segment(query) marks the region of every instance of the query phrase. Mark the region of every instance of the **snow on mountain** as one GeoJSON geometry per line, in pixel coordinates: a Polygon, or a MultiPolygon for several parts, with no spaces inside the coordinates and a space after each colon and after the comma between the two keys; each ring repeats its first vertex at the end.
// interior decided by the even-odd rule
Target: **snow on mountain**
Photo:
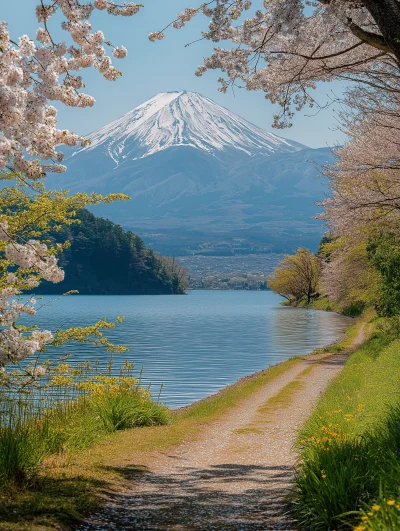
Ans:
{"type": "Polygon", "coordinates": [[[322,230],[319,222],[309,219],[318,212],[314,202],[323,199],[326,188],[325,180],[317,179],[319,168],[333,157],[329,149],[315,150],[265,131],[199,94],[182,91],[167,93],[160,93],[118,119],[89,135],[90,145],[76,151],[66,159],[67,171],[63,176],[47,177],[49,188],[65,188],[73,192],[81,191],[105,194],[120,192],[129,196],[131,200],[97,207],[95,212],[142,234],[146,231],[156,231],[161,243],[152,242],[164,252],[179,254],[185,246],[194,244],[193,235],[201,233],[206,243],[210,234],[218,234],[222,242],[227,238],[242,238],[249,242],[249,247],[270,247],[290,250],[296,247],[298,238],[302,238],[300,245],[317,241],[322,230]]]}
{"type": "Polygon", "coordinates": [[[277,136],[254,125],[207,98],[192,92],[181,91],[158,94],[118,119],[89,135],[90,145],[75,152],[74,156],[85,151],[88,153],[95,151],[107,155],[117,167],[124,162],[143,158],[172,147],[181,146],[190,146],[212,154],[219,154],[224,151],[234,150],[249,156],[273,154],[279,152],[293,152],[306,147],[300,144],[277,136]]]}

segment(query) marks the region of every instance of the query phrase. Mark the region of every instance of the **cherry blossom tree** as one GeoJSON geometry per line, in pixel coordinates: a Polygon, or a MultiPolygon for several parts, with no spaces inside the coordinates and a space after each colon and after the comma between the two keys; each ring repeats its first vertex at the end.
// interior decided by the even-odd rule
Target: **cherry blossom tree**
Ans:
{"type": "Polygon", "coordinates": [[[343,130],[348,136],[347,142],[335,150],[336,162],[324,170],[330,181],[331,196],[322,203],[325,209],[321,216],[342,244],[330,256],[330,262],[323,265],[322,286],[331,299],[343,305],[353,303],[373,303],[379,313],[392,306],[398,311],[398,306],[392,302],[398,297],[396,282],[390,277],[384,275],[380,269],[381,261],[374,261],[372,253],[366,253],[373,243],[378,249],[377,242],[386,241],[383,254],[395,254],[395,242],[399,235],[400,207],[400,158],[399,154],[400,136],[399,122],[400,118],[400,85],[396,76],[386,78],[385,87],[361,85],[351,88],[348,92],[341,118],[343,130]]]}
{"type": "Polygon", "coordinates": [[[339,234],[360,234],[371,229],[371,225],[377,224],[398,231],[400,208],[400,158],[399,154],[400,138],[400,85],[397,79],[390,79],[386,85],[392,89],[383,91],[374,87],[358,86],[350,90],[345,101],[346,106],[341,115],[342,129],[348,136],[346,143],[335,150],[336,162],[325,169],[331,188],[331,197],[324,201],[325,212],[321,217],[327,221],[333,231],[339,234]]]}
{"type": "Polygon", "coordinates": [[[7,380],[6,364],[19,362],[36,353],[50,344],[60,344],[68,340],[99,342],[111,350],[113,346],[102,335],[101,329],[108,328],[110,324],[103,321],[87,329],[72,329],[61,338],[47,330],[30,329],[16,324],[22,314],[34,315],[36,311],[34,297],[27,302],[17,296],[24,291],[35,288],[42,279],[56,283],[64,279],[64,273],[57,264],[57,253],[60,249],[46,243],[44,235],[48,229],[74,222],[76,209],[92,204],[127,198],[121,195],[103,197],[96,195],[77,194],[68,198],[66,192],[47,192],[41,182],[48,172],[62,173],[67,168],[62,164],[63,156],[60,146],[85,145],[85,140],[74,133],[57,127],[57,105],[62,104],[71,107],[89,107],[95,104],[94,98],[82,91],[84,83],[81,73],[89,68],[95,68],[107,80],[115,81],[122,74],[113,64],[111,57],[121,59],[127,56],[126,47],[106,41],[103,31],[92,27],[91,18],[95,11],[103,11],[113,16],[133,16],[142,6],[132,2],[119,5],[107,0],[94,0],[90,2],[78,0],[40,0],[36,8],[38,28],[34,38],[24,35],[16,38],[9,33],[6,22],[0,22],[0,166],[3,179],[14,180],[13,186],[3,188],[0,195],[0,371],[3,375],[3,382],[7,380]],[[66,36],[65,41],[55,41],[52,31],[53,20],[60,21],[66,36]]]}
{"type": "MultiPolygon", "coordinates": [[[[343,305],[356,301],[363,303],[371,302],[376,294],[376,274],[368,260],[367,249],[368,239],[380,232],[390,231],[398,234],[400,203],[399,155],[400,81],[400,2],[396,0],[263,0],[212,0],[194,8],[187,9],[165,28],[149,35],[151,41],[162,40],[168,26],[180,29],[194,17],[202,14],[209,19],[208,28],[203,31],[201,37],[215,43],[214,51],[197,70],[198,77],[210,70],[220,70],[224,75],[219,79],[223,93],[232,85],[242,86],[249,90],[262,90],[269,101],[279,104],[282,110],[274,116],[274,127],[290,127],[294,111],[316,104],[312,91],[318,82],[344,80],[350,83],[340,116],[341,127],[348,136],[347,143],[335,150],[336,163],[325,169],[330,181],[332,194],[323,204],[325,211],[322,217],[328,224],[337,244],[323,267],[322,285],[333,300],[343,305]]],[[[278,273],[285,277],[287,289],[289,275],[278,268],[274,280],[283,294],[278,273]]]]}
{"type": "Polygon", "coordinates": [[[379,297],[379,275],[369,260],[367,250],[367,241],[363,239],[356,242],[344,237],[339,237],[331,243],[325,244],[322,248],[321,256],[322,260],[322,270],[320,282],[321,291],[342,311],[360,310],[367,306],[375,304],[379,297]],[[324,254],[329,256],[328,260],[324,259],[324,254]]]}
{"type": "Polygon", "coordinates": [[[400,23],[400,3],[396,0],[267,0],[256,2],[252,0],[213,0],[195,8],[188,8],[177,16],[176,20],[162,30],[151,33],[148,38],[153,41],[163,39],[165,30],[170,26],[179,29],[186,25],[193,17],[202,14],[209,18],[208,29],[202,32],[202,38],[216,43],[214,51],[198,69],[197,75],[201,76],[208,70],[221,70],[226,76],[220,78],[221,90],[226,91],[231,84],[240,84],[250,90],[262,90],[267,98],[281,106],[283,110],[275,116],[275,127],[289,126],[295,108],[299,110],[305,106],[315,104],[311,89],[315,88],[317,82],[341,79],[371,83],[376,79],[383,80],[392,72],[398,72],[400,61],[400,41],[397,34],[400,23]],[[231,45],[224,49],[218,45],[223,41],[231,45]]]}

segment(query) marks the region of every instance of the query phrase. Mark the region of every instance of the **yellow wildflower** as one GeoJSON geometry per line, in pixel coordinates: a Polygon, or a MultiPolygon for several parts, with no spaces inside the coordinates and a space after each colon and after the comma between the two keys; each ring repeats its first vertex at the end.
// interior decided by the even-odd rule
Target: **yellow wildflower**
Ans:
{"type": "Polygon", "coordinates": [[[378,504],[372,506],[372,510],[376,511],[377,513],[380,509],[380,505],[376,505],[378,504]]]}
{"type": "Polygon", "coordinates": [[[391,506],[395,505],[395,500],[387,500],[387,505],[391,506]]]}

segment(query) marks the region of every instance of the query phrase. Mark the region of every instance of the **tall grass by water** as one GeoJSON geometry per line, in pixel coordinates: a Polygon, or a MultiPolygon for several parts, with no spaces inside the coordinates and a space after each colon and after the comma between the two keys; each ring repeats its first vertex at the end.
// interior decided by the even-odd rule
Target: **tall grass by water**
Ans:
{"type": "Polygon", "coordinates": [[[67,461],[76,452],[88,447],[96,440],[112,432],[129,428],[167,424],[170,418],[170,412],[164,405],[152,399],[149,389],[141,388],[140,379],[132,376],[133,364],[126,363],[122,368],[119,376],[112,376],[112,363],[102,369],[97,362],[92,365],[86,362],[74,366],[65,363],[45,368],[39,378],[32,380],[17,393],[11,389],[3,388],[0,392],[0,488],[11,483],[20,486],[27,484],[34,478],[43,462],[51,456],[61,456],[67,461]]]}
{"type": "Polygon", "coordinates": [[[332,382],[300,434],[299,444],[302,463],[298,469],[294,488],[293,511],[301,529],[325,530],[353,529],[357,531],[374,530],[400,529],[400,340],[394,340],[390,333],[380,330],[352,355],[340,375],[332,382]]]}

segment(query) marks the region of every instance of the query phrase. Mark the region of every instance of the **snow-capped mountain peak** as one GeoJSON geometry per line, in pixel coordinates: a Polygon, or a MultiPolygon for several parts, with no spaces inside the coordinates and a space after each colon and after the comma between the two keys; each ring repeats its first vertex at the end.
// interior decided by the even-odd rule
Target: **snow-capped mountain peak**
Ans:
{"type": "Polygon", "coordinates": [[[180,91],[176,92],[159,93],[123,116],[89,135],[90,145],[74,153],[96,150],[108,155],[117,167],[125,161],[140,159],[175,146],[190,146],[212,154],[217,154],[226,150],[235,150],[249,156],[272,154],[278,152],[293,152],[306,147],[300,144],[269,133],[245,120],[208,98],[192,92],[180,91]]]}

